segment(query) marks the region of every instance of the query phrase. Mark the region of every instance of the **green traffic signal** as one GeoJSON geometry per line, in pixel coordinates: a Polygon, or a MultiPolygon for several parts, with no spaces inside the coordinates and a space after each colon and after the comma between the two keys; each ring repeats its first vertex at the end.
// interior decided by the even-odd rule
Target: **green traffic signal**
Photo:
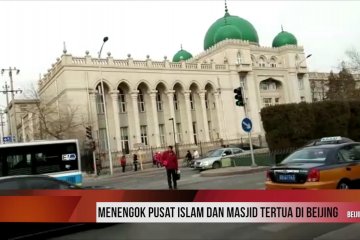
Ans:
{"type": "Polygon", "coordinates": [[[235,96],[233,97],[237,100],[236,103],[237,106],[244,106],[244,104],[245,106],[242,92],[242,88],[240,87],[235,89],[234,90],[235,96]]]}

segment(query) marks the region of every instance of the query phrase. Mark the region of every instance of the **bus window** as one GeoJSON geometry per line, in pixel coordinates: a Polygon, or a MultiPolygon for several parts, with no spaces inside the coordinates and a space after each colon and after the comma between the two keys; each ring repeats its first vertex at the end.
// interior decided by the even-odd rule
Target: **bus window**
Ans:
{"type": "Polygon", "coordinates": [[[8,175],[26,175],[31,174],[31,166],[30,161],[27,160],[32,158],[30,154],[13,154],[9,153],[6,158],[8,170],[8,175]]]}

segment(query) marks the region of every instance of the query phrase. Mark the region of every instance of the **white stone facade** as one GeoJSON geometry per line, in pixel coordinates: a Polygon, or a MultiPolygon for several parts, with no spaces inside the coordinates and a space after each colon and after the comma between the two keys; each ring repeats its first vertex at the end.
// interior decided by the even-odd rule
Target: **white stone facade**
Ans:
{"type": "MultiPolygon", "coordinates": [[[[214,141],[220,139],[227,140],[238,139],[247,135],[241,128],[241,120],[245,117],[244,109],[235,105],[233,90],[241,85],[244,87],[248,113],[253,122],[253,136],[264,135],[259,112],[262,107],[275,104],[311,101],[311,93],[303,47],[289,45],[277,48],[261,47],[242,40],[224,40],[189,60],[177,63],[171,62],[165,58],[161,61],[152,61],[149,56],[145,61],[133,60],[130,56],[123,60],[116,60],[110,54],[104,59],[93,58],[87,53],[85,57],[77,57],[64,53],[39,82],[39,94],[41,99],[50,105],[55,104],[61,107],[66,105],[79,106],[79,116],[76,120],[92,126],[94,137],[99,140],[99,146],[101,150],[107,149],[104,115],[104,105],[101,96],[100,80],[103,79],[109,127],[111,151],[118,152],[130,150],[140,143],[153,147],[174,145],[173,125],[169,118],[174,118],[176,143],[191,144],[214,141]]],[[[84,130],[79,128],[79,139],[86,137],[84,130]]]]}

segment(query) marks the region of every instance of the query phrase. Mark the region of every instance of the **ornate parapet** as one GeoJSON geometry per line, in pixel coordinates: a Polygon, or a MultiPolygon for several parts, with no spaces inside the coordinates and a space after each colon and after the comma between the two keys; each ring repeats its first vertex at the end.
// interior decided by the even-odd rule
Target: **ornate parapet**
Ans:
{"type": "Polygon", "coordinates": [[[105,69],[107,68],[128,69],[141,69],[166,70],[201,71],[226,71],[230,68],[228,64],[215,64],[214,62],[208,63],[199,63],[177,62],[169,62],[165,57],[164,61],[153,61],[149,58],[146,60],[133,60],[130,56],[126,59],[114,59],[110,56],[104,59],[92,58],[88,55],[84,57],[75,57],[69,54],[63,54],[61,60],[59,57],[57,60],[43,77],[38,82],[39,87],[40,89],[46,85],[60,70],[66,66],[69,67],[82,67],[86,68],[97,67],[95,68],[101,67],[105,69]]]}

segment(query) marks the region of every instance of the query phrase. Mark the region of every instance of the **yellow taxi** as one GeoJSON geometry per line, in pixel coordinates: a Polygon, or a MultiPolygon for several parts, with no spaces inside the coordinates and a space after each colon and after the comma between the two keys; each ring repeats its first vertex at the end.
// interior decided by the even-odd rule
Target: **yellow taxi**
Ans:
{"type": "Polygon", "coordinates": [[[341,137],[329,137],[321,139],[318,143],[313,146],[303,148],[298,150],[291,154],[280,163],[267,171],[267,179],[265,183],[266,189],[348,189],[357,188],[360,182],[360,143],[351,141],[343,142],[341,137]]]}

